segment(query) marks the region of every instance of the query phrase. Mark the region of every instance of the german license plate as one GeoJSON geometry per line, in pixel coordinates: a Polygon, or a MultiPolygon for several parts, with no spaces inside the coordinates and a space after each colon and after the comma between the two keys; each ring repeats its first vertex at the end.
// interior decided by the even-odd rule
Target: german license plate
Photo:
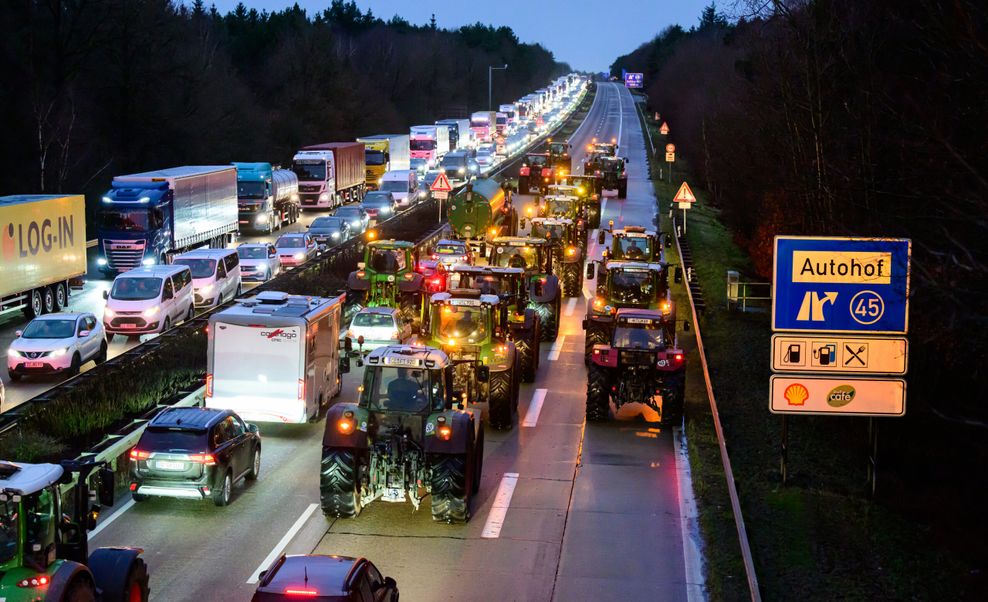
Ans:
{"type": "Polygon", "coordinates": [[[121,329],[136,329],[137,325],[133,323],[123,323],[119,325],[121,329]]]}
{"type": "Polygon", "coordinates": [[[159,469],[166,470],[183,470],[185,467],[184,463],[179,461],[169,461],[161,460],[155,462],[155,467],[159,469]]]}
{"type": "Polygon", "coordinates": [[[385,491],[383,497],[385,501],[389,501],[398,502],[404,501],[405,496],[403,490],[400,488],[392,487],[388,487],[385,491]]]}
{"type": "Polygon", "coordinates": [[[43,367],[44,363],[39,361],[30,361],[25,363],[26,368],[39,368],[43,367]]]}

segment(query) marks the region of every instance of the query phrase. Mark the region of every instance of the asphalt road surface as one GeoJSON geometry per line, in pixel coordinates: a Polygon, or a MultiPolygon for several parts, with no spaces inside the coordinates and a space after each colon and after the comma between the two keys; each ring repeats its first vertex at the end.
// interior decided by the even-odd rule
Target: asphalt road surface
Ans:
{"type": "MultiPolygon", "coordinates": [[[[126,500],[104,516],[92,544],[142,546],[151,570],[152,600],[248,600],[258,573],[276,553],[323,553],[367,556],[386,574],[396,577],[404,600],[687,600],[690,589],[685,555],[681,487],[689,484],[670,429],[654,427],[635,419],[588,425],[584,418],[586,377],[582,357],[585,298],[563,301],[563,319],[558,341],[542,345],[542,363],[536,383],[521,386],[519,425],[509,432],[487,431],[482,485],[468,525],[434,524],[426,505],[416,513],[409,504],[372,503],[355,519],[326,519],[319,508],[319,467],[323,423],[291,427],[262,425],[263,453],[261,476],[255,484],[237,486],[231,506],[216,509],[211,503],[161,499],[136,504],[126,500]]],[[[630,157],[628,200],[608,199],[603,218],[619,225],[652,225],[656,202],[646,176],[643,138],[630,94],[621,86],[601,83],[594,107],[572,139],[576,166],[590,137],[619,137],[620,153],[630,157]]],[[[342,399],[353,399],[360,374],[356,369],[345,377],[342,399]]]]}

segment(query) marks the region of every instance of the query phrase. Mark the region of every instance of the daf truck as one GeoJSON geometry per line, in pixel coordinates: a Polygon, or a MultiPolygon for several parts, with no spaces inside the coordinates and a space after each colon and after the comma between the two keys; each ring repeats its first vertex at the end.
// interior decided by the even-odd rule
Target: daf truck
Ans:
{"type": "Polygon", "coordinates": [[[239,225],[242,230],[271,233],[285,225],[296,222],[301,213],[301,206],[298,193],[298,178],[293,171],[275,168],[269,163],[233,162],[237,170],[237,191],[239,218],[239,225]]]}
{"type": "Polygon", "coordinates": [[[409,169],[410,157],[410,136],[403,134],[381,134],[357,138],[357,141],[365,145],[365,182],[366,190],[379,190],[384,173],[391,171],[409,169]]]}
{"type": "Polygon", "coordinates": [[[299,195],[303,209],[331,209],[347,203],[358,202],[363,198],[365,190],[365,144],[358,142],[332,142],[304,147],[293,157],[293,169],[299,180],[299,195]]]}
{"type": "Polygon", "coordinates": [[[427,125],[420,125],[410,127],[410,160],[418,165],[424,165],[426,170],[434,168],[442,157],[450,150],[449,135],[449,130],[447,126],[427,125]]]}
{"type": "Polygon", "coordinates": [[[345,295],[331,298],[295,295],[274,291],[264,291],[253,297],[240,300],[230,307],[212,314],[209,319],[205,405],[209,408],[231,409],[248,422],[264,422],[302,424],[315,419],[341,391],[340,333],[345,295]]]}
{"type": "Polygon", "coordinates": [[[468,119],[454,119],[444,119],[436,121],[436,125],[446,125],[449,130],[449,142],[451,150],[455,149],[457,150],[470,148],[474,146],[470,120],[468,119]]]}
{"type": "Polygon", "coordinates": [[[225,247],[238,232],[237,169],[231,165],[219,166],[185,166],[114,177],[110,189],[102,196],[99,209],[98,244],[98,266],[107,275],[121,273],[138,267],[169,263],[171,256],[207,244],[215,249],[225,247]]]}
{"type": "Polygon", "coordinates": [[[0,197],[0,315],[20,310],[30,319],[42,314],[60,311],[67,307],[71,280],[85,275],[87,268],[85,213],[85,201],[83,195],[15,195],[0,197]]]}

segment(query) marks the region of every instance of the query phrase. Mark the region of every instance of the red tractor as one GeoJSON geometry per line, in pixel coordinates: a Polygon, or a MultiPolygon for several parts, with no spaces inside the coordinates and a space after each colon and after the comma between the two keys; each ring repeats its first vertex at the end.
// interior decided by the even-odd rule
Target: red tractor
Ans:
{"type": "Polygon", "coordinates": [[[534,187],[540,194],[545,194],[549,185],[554,183],[554,170],[550,160],[549,153],[528,153],[522,158],[518,180],[518,192],[522,194],[529,194],[534,187]]]}

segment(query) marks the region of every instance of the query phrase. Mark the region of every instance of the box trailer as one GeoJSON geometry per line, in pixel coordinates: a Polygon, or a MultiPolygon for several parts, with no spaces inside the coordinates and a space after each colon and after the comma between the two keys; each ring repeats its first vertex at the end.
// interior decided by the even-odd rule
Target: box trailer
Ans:
{"type": "Polygon", "coordinates": [[[210,315],[207,354],[206,407],[232,409],[247,421],[302,424],[316,418],[341,391],[341,361],[339,343],[345,295],[331,298],[291,295],[282,292],[266,291],[253,297],[240,300],[232,306],[210,315]]]}
{"type": "Polygon", "coordinates": [[[409,169],[410,159],[410,137],[406,134],[381,134],[357,138],[357,142],[365,144],[365,182],[367,190],[377,190],[385,173],[391,171],[409,169]]]}

